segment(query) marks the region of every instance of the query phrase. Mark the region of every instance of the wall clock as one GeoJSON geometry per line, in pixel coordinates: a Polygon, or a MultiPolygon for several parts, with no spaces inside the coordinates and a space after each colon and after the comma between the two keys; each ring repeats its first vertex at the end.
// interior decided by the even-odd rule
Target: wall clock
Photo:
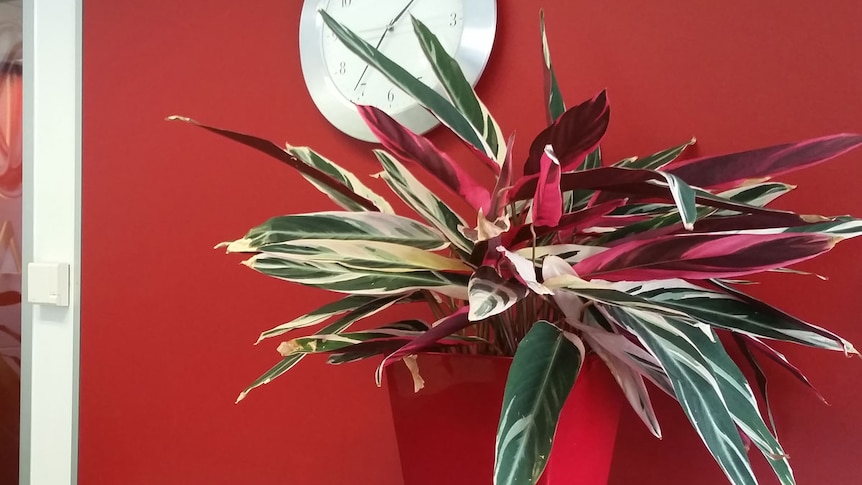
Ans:
{"type": "Polygon", "coordinates": [[[424,133],[438,124],[437,120],[411,98],[347,49],[324,24],[318,10],[322,9],[428,85],[443,93],[414,35],[410,16],[416,17],[438,36],[445,49],[457,59],[469,81],[475,86],[489,58],[496,31],[496,0],[305,0],[300,21],[300,56],[305,83],[316,106],[329,122],[344,133],[362,140],[377,141],[358,114],[354,104],[375,105],[415,132],[424,133]]]}

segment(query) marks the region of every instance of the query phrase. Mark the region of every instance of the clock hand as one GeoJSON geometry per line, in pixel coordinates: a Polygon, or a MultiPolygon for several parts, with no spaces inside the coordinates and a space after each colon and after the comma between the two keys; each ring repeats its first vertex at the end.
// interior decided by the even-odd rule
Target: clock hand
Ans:
{"type": "MultiPolygon", "coordinates": [[[[389,22],[374,49],[379,49],[383,41],[388,33],[393,30],[393,28],[396,24],[403,16],[404,14],[408,12],[415,0],[410,0],[400,12],[389,22]]],[[[366,65],[357,81],[357,82],[353,89],[354,91],[360,86],[361,82],[368,70],[369,66],[370,65],[366,65]]]]}

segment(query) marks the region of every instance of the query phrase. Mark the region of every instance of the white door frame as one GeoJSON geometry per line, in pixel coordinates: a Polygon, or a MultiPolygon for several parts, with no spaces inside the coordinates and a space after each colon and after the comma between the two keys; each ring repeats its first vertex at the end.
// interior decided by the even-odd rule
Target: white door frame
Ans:
{"type": "Polygon", "coordinates": [[[24,267],[33,262],[69,263],[71,289],[68,307],[54,307],[27,303],[27,270],[23,272],[22,336],[21,485],[73,485],[77,483],[80,308],[82,42],[82,0],[24,0],[24,98],[23,259],[24,267]]]}

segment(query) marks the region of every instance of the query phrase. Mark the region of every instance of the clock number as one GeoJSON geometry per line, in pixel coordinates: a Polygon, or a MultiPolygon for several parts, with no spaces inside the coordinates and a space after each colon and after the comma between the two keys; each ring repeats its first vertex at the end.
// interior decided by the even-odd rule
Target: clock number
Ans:
{"type": "Polygon", "coordinates": [[[389,89],[388,93],[387,94],[387,99],[389,103],[390,108],[395,99],[395,94],[393,90],[394,89],[389,89]]]}
{"type": "Polygon", "coordinates": [[[343,8],[351,6],[352,2],[352,0],[341,0],[341,7],[343,8]]]}
{"type": "Polygon", "coordinates": [[[346,74],[346,63],[343,61],[339,63],[339,66],[337,72],[339,75],[343,75],[346,74]]]}
{"type": "Polygon", "coordinates": [[[366,82],[361,82],[358,86],[358,96],[361,98],[365,96],[365,95],[367,84],[366,82]]]}
{"type": "Polygon", "coordinates": [[[458,25],[458,22],[457,13],[454,12],[450,14],[450,18],[449,25],[450,27],[454,27],[458,25]]]}

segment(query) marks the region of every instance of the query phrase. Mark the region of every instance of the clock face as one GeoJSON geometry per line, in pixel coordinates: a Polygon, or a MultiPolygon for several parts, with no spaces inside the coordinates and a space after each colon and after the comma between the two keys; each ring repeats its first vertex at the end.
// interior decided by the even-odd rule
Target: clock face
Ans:
{"type": "Polygon", "coordinates": [[[368,141],[377,141],[357,112],[356,104],[373,105],[383,110],[412,131],[422,134],[440,123],[418,103],[345,47],[323,22],[317,10],[324,10],[331,16],[420,80],[439,92],[444,93],[414,34],[411,16],[420,20],[436,35],[446,51],[456,59],[469,82],[475,84],[488,61],[496,30],[496,0],[305,0],[300,21],[300,55],[305,83],[316,106],[328,121],[348,135],[368,141]]]}
{"type": "MultiPolygon", "coordinates": [[[[429,63],[422,53],[421,48],[414,34],[410,15],[425,23],[438,38],[448,53],[453,54],[460,44],[464,21],[462,0],[333,0],[327,2],[326,11],[337,20],[429,86],[435,87],[438,83],[429,63]]],[[[346,48],[329,29],[324,27],[323,46],[322,50],[327,72],[339,93],[348,100],[357,104],[373,105],[393,115],[415,105],[415,101],[346,48]]]]}

